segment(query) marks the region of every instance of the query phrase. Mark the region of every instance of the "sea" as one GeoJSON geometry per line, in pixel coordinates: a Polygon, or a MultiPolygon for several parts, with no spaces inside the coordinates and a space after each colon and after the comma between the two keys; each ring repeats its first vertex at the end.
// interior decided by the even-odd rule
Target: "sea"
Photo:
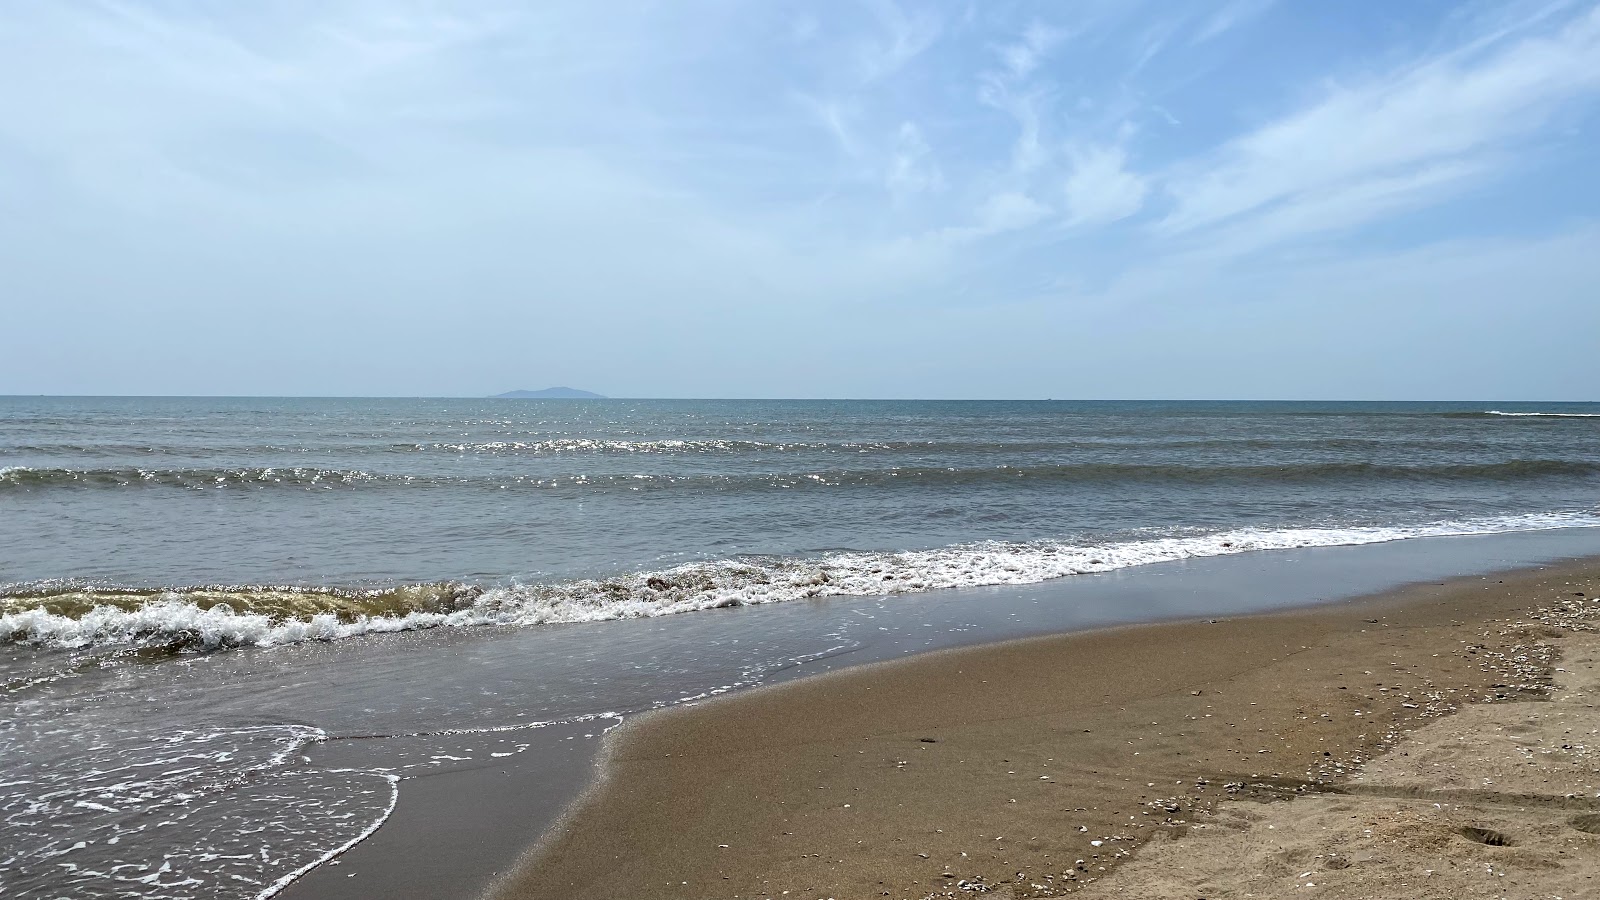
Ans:
{"type": "Polygon", "coordinates": [[[376,890],[403,852],[377,857],[396,820],[470,822],[474,808],[444,809],[494,772],[543,805],[512,834],[472,835],[468,881],[513,858],[584,784],[603,733],[634,714],[842,665],[1028,633],[1327,600],[1398,583],[1600,552],[1600,403],[814,401],[0,397],[0,897],[328,897],[376,890]]]}

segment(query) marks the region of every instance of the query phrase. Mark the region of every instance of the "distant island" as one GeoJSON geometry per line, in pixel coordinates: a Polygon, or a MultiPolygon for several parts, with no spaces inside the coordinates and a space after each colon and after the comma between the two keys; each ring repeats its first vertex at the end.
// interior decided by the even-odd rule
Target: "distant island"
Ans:
{"type": "Polygon", "coordinates": [[[526,399],[541,398],[572,399],[605,399],[604,395],[566,387],[552,387],[540,390],[515,390],[495,395],[494,398],[526,399]]]}

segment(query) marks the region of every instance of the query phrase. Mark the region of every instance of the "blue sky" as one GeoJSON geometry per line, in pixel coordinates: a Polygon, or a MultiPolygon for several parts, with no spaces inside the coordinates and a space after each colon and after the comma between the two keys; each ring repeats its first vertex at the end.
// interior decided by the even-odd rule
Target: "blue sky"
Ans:
{"type": "Polygon", "coordinates": [[[0,393],[475,395],[563,383],[618,396],[1483,398],[1600,399],[1600,9],[1593,3],[1300,2],[1255,0],[1010,3],[557,2],[9,2],[0,5],[0,303],[8,337],[0,393]]]}

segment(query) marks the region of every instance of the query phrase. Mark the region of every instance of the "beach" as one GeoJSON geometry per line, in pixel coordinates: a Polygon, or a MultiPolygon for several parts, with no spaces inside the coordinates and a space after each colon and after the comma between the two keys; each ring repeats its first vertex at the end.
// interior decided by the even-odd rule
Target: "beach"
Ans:
{"type": "MultiPolygon", "coordinates": [[[[1260,615],[1129,626],[950,650],[846,670],[647,715],[611,733],[603,750],[599,780],[494,894],[502,898],[923,897],[993,892],[1001,896],[1275,896],[1316,879],[1291,880],[1307,870],[1362,897],[1377,884],[1416,897],[1394,879],[1432,869],[1454,896],[1483,880],[1462,875],[1490,866],[1492,887],[1583,884],[1596,869],[1595,837],[1565,823],[1589,809],[1595,783],[1593,764],[1556,744],[1525,769],[1566,762],[1558,776],[1508,787],[1510,800],[1481,784],[1425,783],[1402,770],[1409,739],[1488,709],[1523,709],[1576,676],[1560,671],[1563,641],[1582,640],[1588,599],[1600,595],[1600,558],[1414,586],[1355,601],[1260,615]],[[1431,850],[1404,848],[1346,858],[1305,835],[1280,840],[1275,832],[1320,827],[1317,817],[1380,814],[1345,810],[1364,778],[1391,785],[1387,800],[1460,829],[1463,803],[1513,810],[1500,833],[1555,832],[1543,844],[1515,836],[1512,851],[1455,833],[1431,850]],[[1277,868],[1246,861],[1271,852],[1284,843],[1277,868]]],[[[1452,756],[1429,759],[1449,770],[1491,736],[1471,730],[1455,736],[1452,756]]],[[[1592,708],[1578,704],[1573,730],[1593,731],[1592,708]]]]}
{"type": "Polygon", "coordinates": [[[939,897],[1600,899],[1600,772],[1590,758],[1600,662],[1600,301],[1600,0],[1362,3],[874,0],[848,3],[0,2],[0,241],[9,353],[0,374],[0,900],[932,900],[939,897]]]}

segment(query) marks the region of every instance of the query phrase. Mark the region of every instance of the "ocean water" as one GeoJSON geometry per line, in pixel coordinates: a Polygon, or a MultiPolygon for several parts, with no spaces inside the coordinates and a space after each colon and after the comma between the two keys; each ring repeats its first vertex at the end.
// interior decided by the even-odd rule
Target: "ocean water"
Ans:
{"type": "Polygon", "coordinates": [[[1026,582],[1153,561],[1260,548],[1349,543],[1421,534],[1510,530],[1597,522],[1600,481],[1600,405],[1242,403],[878,402],[0,398],[0,640],[67,646],[138,641],[233,646],[436,626],[591,621],[830,595],[1026,582]]]}
{"type": "MultiPolygon", "coordinates": [[[[856,620],[876,616],[909,633],[942,589],[1018,588],[1184,560],[1450,536],[1551,533],[1600,526],[1600,404],[651,401],[93,398],[0,398],[0,760],[0,896],[267,897],[374,832],[392,813],[408,778],[539,752],[540,741],[592,739],[629,712],[733,689],[862,644],[856,620]]],[[[970,606],[940,622],[941,633],[961,631],[970,606]]]]}

